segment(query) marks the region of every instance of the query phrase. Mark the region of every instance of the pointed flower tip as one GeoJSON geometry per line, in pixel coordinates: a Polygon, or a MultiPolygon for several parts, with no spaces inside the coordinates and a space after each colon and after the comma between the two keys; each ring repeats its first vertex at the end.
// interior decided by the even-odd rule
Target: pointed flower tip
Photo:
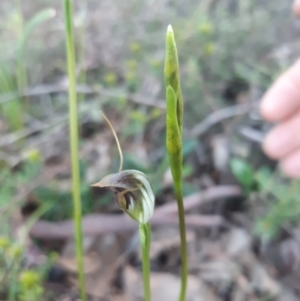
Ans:
{"type": "Polygon", "coordinates": [[[173,37],[174,35],[173,29],[171,25],[168,25],[167,30],[167,36],[169,37],[173,37]]]}
{"type": "Polygon", "coordinates": [[[166,38],[167,48],[171,47],[172,48],[176,47],[175,38],[172,26],[170,24],[167,29],[166,38]]]}

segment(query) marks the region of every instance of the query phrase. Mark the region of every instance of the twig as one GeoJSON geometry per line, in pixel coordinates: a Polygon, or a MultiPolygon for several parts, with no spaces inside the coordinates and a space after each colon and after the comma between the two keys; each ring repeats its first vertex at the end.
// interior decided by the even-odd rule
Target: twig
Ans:
{"type": "MultiPolygon", "coordinates": [[[[118,233],[132,231],[136,230],[136,224],[125,215],[120,216],[113,214],[96,214],[83,217],[83,235],[96,236],[109,233],[118,233]]],[[[73,227],[73,221],[67,221],[55,223],[41,220],[34,225],[30,231],[31,236],[35,238],[46,239],[66,239],[74,236],[73,227]]],[[[215,215],[200,215],[192,215],[190,220],[189,215],[185,216],[189,222],[185,223],[190,226],[199,227],[209,227],[225,225],[223,218],[215,215]]],[[[174,224],[178,225],[178,220],[176,216],[165,216],[156,217],[155,214],[151,220],[153,226],[174,224]]]]}
{"type": "MultiPolygon", "coordinates": [[[[41,124],[33,126],[30,128],[20,130],[13,133],[8,134],[0,138],[0,147],[4,147],[12,144],[33,134],[37,132],[42,131],[48,130],[57,126],[61,126],[66,124],[68,120],[68,113],[66,112],[62,117],[56,118],[49,124],[45,124],[43,125],[41,124]]],[[[84,104],[79,108],[78,113],[81,114],[91,109],[91,107],[85,104],[84,104]]]]}
{"type": "MultiPolygon", "coordinates": [[[[81,94],[85,94],[98,95],[115,98],[125,98],[139,104],[156,107],[160,108],[165,109],[165,102],[162,100],[156,100],[152,98],[139,94],[134,94],[122,92],[114,90],[104,89],[101,87],[95,88],[85,85],[78,85],[76,89],[77,93],[81,94]]],[[[67,93],[68,89],[68,85],[56,84],[58,85],[42,85],[26,89],[19,93],[15,92],[5,94],[0,97],[0,104],[6,103],[13,100],[17,97],[29,97],[45,95],[53,93],[67,93]]]]}
{"type": "Polygon", "coordinates": [[[238,104],[240,105],[236,105],[224,108],[212,113],[200,123],[194,127],[191,131],[191,136],[194,137],[203,135],[203,134],[209,130],[209,128],[225,119],[231,118],[235,116],[243,115],[249,112],[250,106],[250,104],[238,104]]]}
{"type": "MultiPolygon", "coordinates": [[[[0,146],[1,148],[12,144],[35,133],[39,131],[42,131],[52,126],[50,125],[39,125],[41,124],[33,126],[30,128],[25,128],[13,133],[8,134],[2,137],[0,141],[0,146]]],[[[51,125],[58,125],[56,124],[60,122],[57,119],[56,121],[58,122],[55,122],[51,125]]]]}
{"type": "MultiPolygon", "coordinates": [[[[102,96],[113,97],[126,98],[136,103],[144,105],[157,107],[165,110],[165,103],[161,100],[156,100],[137,94],[127,94],[122,92],[118,92],[100,89],[94,89],[90,87],[86,86],[79,87],[76,91],[80,93],[93,94],[98,94],[102,96]]],[[[25,128],[16,132],[8,134],[4,136],[0,139],[0,148],[10,145],[35,133],[39,131],[43,131],[51,128],[65,123],[68,119],[67,113],[62,118],[57,118],[50,124],[42,124],[44,123],[37,124],[29,128],[25,128]]],[[[12,100],[17,96],[30,97],[30,96],[47,94],[57,92],[67,92],[68,86],[50,85],[44,85],[31,89],[25,90],[25,92],[20,94],[16,93],[5,94],[4,96],[0,97],[0,104],[12,100]]],[[[79,107],[79,113],[81,114],[87,111],[91,108],[90,104],[85,103],[79,107]]],[[[97,107],[99,106],[97,103],[97,107]]]]}
{"type": "Polygon", "coordinates": [[[254,128],[246,127],[242,127],[239,132],[240,132],[241,136],[242,135],[248,139],[254,142],[261,143],[262,143],[264,139],[264,135],[261,131],[253,129],[254,128]]]}
{"type": "MultiPolygon", "coordinates": [[[[83,218],[83,231],[84,235],[99,235],[114,232],[121,232],[132,231],[136,229],[136,223],[125,215],[121,215],[91,214],[83,218]]],[[[192,194],[184,199],[185,211],[188,211],[200,205],[217,199],[224,198],[241,196],[241,189],[237,186],[217,186],[208,189],[204,192],[192,194]]],[[[30,232],[31,235],[36,238],[49,239],[61,239],[73,237],[73,222],[69,220],[61,222],[38,221],[32,228],[30,232]]],[[[178,222],[176,217],[177,211],[176,201],[174,201],[156,209],[151,221],[152,225],[160,225],[178,222]]],[[[208,227],[225,225],[222,217],[213,215],[196,215],[187,215],[187,225],[194,226],[208,227]]]]}

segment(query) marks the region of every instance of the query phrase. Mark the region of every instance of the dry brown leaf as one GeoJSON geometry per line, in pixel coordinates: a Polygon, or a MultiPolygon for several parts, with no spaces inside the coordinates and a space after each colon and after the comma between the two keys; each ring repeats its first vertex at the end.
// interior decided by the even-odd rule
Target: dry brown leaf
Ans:
{"type": "MultiPolygon", "coordinates": [[[[179,294],[180,284],[180,279],[179,277],[169,273],[151,273],[150,277],[151,281],[151,298],[156,301],[177,300],[179,294]]],[[[142,300],[143,293],[142,274],[137,272],[131,267],[127,265],[124,270],[124,276],[126,296],[128,300],[135,301],[142,300]]],[[[205,285],[195,276],[189,275],[188,278],[188,288],[187,292],[186,301],[219,301],[205,285]]]]}
{"type": "MultiPolygon", "coordinates": [[[[101,265],[101,260],[99,256],[96,253],[92,252],[85,256],[84,256],[83,260],[84,264],[84,272],[85,274],[89,274],[93,273],[101,268],[102,264],[101,265]]],[[[77,271],[77,267],[76,258],[59,257],[56,263],[69,272],[74,273],[78,272],[77,271]]]]}

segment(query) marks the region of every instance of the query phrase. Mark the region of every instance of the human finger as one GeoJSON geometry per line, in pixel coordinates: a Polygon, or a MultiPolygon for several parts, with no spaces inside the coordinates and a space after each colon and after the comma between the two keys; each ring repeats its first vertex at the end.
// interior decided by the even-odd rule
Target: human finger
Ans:
{"type": "Polygon", "coordinates": [[[300,149],[299,149],[294,152],[290,154],[282,160],[280,164],[280,168],[285,175],[292,178],[296,178],[300,177],[300,149]]]}
{"type": "Polygon", "coordinates": [[[260,110],[262,115],[266,120],[273,121],[279,121],[284,119],[294,114],[300,107],[300,59],[287,71],[279,77],[265,95],[262,101],[260,106],[260,110]]]}
{"type": "Polygon", "coordinates": [[[298,16],[300,16],[300,0],[295,0],[293,6],[293,12],[298,16]]]}
{"type": "Polygon", "coordinates": [[[300,137],[299,133],[300,125],[300,112],[290,119],[278,125],[268,133],[264,140],[263,144],[263,148],[266,154],[270,157],[274,159],[278,159],[282,158],[292,151],[298,147],[300,148],[300,137]]]}

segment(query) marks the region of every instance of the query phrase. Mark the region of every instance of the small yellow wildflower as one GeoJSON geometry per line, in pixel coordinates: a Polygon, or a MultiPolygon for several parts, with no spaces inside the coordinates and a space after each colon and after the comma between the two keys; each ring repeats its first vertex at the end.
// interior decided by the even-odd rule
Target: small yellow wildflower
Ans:
{"type": "Polygon", "coordinates": [[[150,65],[153,67],[159,67],[161,65],[161,61],[157,60],[158,59],[153,59],[152,61],[151,59],[150,65]]]}
{"type": "Polygon", "coordinates": [[[200,24],[199,29],[200,32],[205,35],[208,35],[212,34],[213,30],[214,30],[213,27],[212,23],[208,22],[204,22],[200,24]]]}
{"type": "Polygon", "coordinates": [[[31,148],[33,149],[29,149],[24,152],[25,158],[27,158],[29,161],[34,162],[40,162],[41,160],[41,154],[39,150],[40,149],[31,148]]]}
{"type": "Polygon", "coordinates": [[[37,272],[30,270],[24,270],[20,275],[19,279],[20,283],[23,287],[27,289],[31,289],[38,285],[39,285],[40,281],[40,276],[37,272]]]}
{"type": "Polygon", "coordinates": [[[7,237],[3,236],[1,236],[0,239],[0,249],[6,249],[9,245],[9,239],[7,237]]]}
{"type": "Polygon", "coordinates": [[[107,85],[112,86],[114,86],[117,82],[117,77],[113,72],[110,72],[106,73],[104,77],[104,81],[107,85]]]}
{"type": "Polygon", "coordinates": [[[125,74],[125,79],[128,81],[132,81],[136,79],[136,75],[135,72],[130,71],[125,74]]]}
{"type": "Polygon", "coordinates": [[[215,44],[211,43],[206,43],[204,46],[204,47],[203,51],[204,55],[209,56],[215,53],[216,49],[216,48],[215,44]]]}
{"type": "Polygon", "coordinates": [[[129,59],[131,60],[127,60],[126,64],[129,69],[135,69],[137,65],[137,61],[133,59],[129,59]]]}
{"type": "Polygon", "coordinates": [[[15,258],[21,257],[19,256],[22,254],[23,250],[21,246],[19,245],[15,245],[11,246],[8,250],[8,253],[10,257],[15,258]]]}
{"type": "Polygon", "coordinates": [[[153,108],[155,109],[152,109],[151,113],[151,117],[154,118],[156,118],[162,115],[161,109],[157,108],[153,108]]]}
{"type": "Polygon", "coordinates": [[[141,44],[138,42],[132,42],[130,45],[130,50],[133,52],[137,53],[141,51],[141,44]]]}

